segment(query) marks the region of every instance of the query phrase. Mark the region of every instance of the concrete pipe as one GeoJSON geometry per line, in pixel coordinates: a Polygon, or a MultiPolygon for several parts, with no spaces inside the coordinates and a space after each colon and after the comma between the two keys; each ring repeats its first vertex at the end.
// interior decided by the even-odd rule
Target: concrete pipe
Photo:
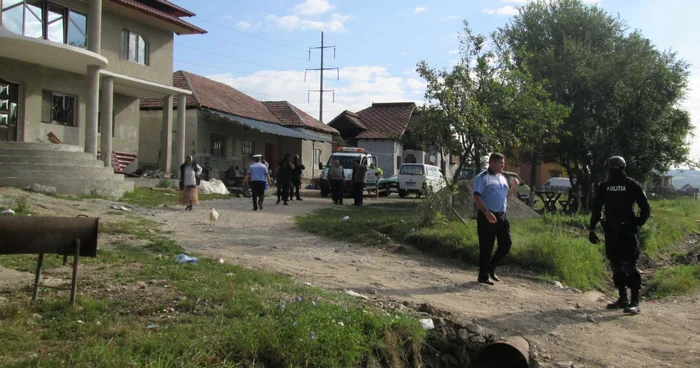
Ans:
{"type": "Polygon", "coordinates": [[[529,343],[523,338],[519,336],[512,336],[503,341],[496,342],[488,346],[482,351],[477,360],[476,368],[529,368],[529,343]]]}

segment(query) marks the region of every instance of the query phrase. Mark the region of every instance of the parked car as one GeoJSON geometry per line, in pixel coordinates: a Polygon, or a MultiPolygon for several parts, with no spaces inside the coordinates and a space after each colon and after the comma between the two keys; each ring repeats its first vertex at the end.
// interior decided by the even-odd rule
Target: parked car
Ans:
{"type": "Polygon", "coordinates": [[[391,194],[391,192],[398,192],[398,173],[387,178],[382,178],[378,180],[378,188],[380,196],[387,196],[391,194]]]}
{"type": "Polygon", "coordinates": [[[424,164],[403,164],[400,169],[398,177],[398,186],[399,196],[402,198],[409,194],[415,194],[418,196],[422,195],[424,190],[424,186],[428,187],[434,192],[438,191],[446,186],[443,176],[439,168],[436,166],[424,164]]]}
{"type": "Polygon", "coordinates": [[[547,188],[566,189],[571,189],[571,182],[570,178],[562,177],[552,177],[546,181],[543,185],[543,186],[547,188]]]}

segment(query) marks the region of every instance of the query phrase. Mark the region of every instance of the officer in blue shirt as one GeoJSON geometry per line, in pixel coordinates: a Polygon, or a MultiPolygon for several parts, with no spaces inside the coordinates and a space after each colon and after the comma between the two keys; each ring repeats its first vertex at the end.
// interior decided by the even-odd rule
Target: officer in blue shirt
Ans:
{"type": "Polygon", "coordinates": [[[479,271],[478,282],[493,285],[492,281],[501,281],[495,273],[495,269],[498,264],[509,252],[512,244],[509,223],[506,216],[507,202],[509,197],[515,193],[519,184],[515,179],[510,190],[506,177],[502,174],[505,164],[505,156],[499,153],[492,153],[489,159],[489,168],[476,176],[474,183],[474,199],[478,208],[477,219],[477,228],[479,240],[479,271]],[[498,243],[498,247],[492,258],[491,256],[496,239],[498,243]]]}
{"type": "Polygon", "coordinates": [[[271,184],[271,180],[267,166],[261,163],[262,155],[258,154],[253,156],[254,163],[249,166],[244,181],[249,184],[252,192],[252,196],[254,211],[257,211],[258,209],[263,210],[263,205],[266,183],[271,184]]]}

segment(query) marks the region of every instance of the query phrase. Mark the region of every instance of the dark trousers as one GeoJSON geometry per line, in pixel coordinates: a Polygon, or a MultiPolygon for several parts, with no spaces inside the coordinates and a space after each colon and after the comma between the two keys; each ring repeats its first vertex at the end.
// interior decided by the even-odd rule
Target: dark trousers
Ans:
{"type": "Polygon", "coordinates": [[[251,181],[250,183],[251,187],[252,195],[253,206],[256,211],[259,205],[262,206],[264,200],[265,190],[265,181],[251,181]]]}
{"type": "Polygon", "coordinates": [[[641,275],[637,267],[637,263],[640,253],[640,244],[637,230],[634,224],[620,226],[610,225],[605,225],[605,248],[606,256],[610,263],[611,269],[613,273],[613,280],[616,288],[621,289],[628,287],[633,290],[639,290],[641,287],[641,275]]]}
{"type": "Polygon", "coordinates": [[[292,182],[291,192],[290,194],[290,198],[295,195],[296,195],[296,199],[301,199],[300,194],[301,185],[301,181],[300,180],[296,180],[292,182]]]}
{"type": "Polygon", "coordinates": [[[286,203],[291,197],[291,182],[287,180],[278,180],[277,187],[277,195],[278,201],[281,200],[286,203]]]}
{"type": "Polygon", "coordinates": [[[363,201],[363,199],[364,183],[355,183],[354,181],[353,186],[354,204],[357,205],[362,205],[363,201]]]}
{"type": "Polygon", "coordinates": [[[332,180],[330,181],[332,197],[334,203],[338,204],[338,203],[342,204],[343,202],[343,189],[344,181],[342,180],[332,180]]]}
{"type": "Polygon", "coordinates": [[[510,251],[512,244],[510,232],[510,226],[505,213],[495,213],[497,220],[496,224],[489,223],[482,211],[478,211],[477,218],[477,228],[479,240],[479,278],[487,278],[489,271],[494,270],[500,262],[510,251]],[[498,247],[493,257],[491,256],[494,246],[494,241],[498,241],[498,247]]]}

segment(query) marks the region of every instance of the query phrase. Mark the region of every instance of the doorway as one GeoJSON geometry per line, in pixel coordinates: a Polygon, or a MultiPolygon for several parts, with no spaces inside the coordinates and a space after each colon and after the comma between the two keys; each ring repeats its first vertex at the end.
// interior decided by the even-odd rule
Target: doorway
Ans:
{"type": "Polygon", "coordinates": [[[18,141],[19,106],[19,85],[2,80],[0,80],[0,141],[18,141]]]}
{"type": "Polygon", "coordinates": [[[265,142],[265,150],[264,155],[265,159],[269,164],[269,170],[272,172],[276,172],[276,167],[278,159],[277,158],[277,148],[276,144],[269,142],[265,142]]]}

